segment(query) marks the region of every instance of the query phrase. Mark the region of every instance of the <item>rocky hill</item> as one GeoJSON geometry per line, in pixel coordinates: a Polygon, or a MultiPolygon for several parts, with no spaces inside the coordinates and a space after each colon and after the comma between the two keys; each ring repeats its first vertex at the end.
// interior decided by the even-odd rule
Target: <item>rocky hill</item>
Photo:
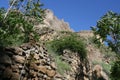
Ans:
{"type": "Polygon", "coordinates": [[[35,42],[31,40],[31,42],[27,43],[25,43],[19,46],[5,47],[0,47],[0,80],[109,80],[109,78],[108,78],[110,73],[111,61],[113,61],[115,55],[114,54],[111,50],[104,46],[100,47],[96,47],[98,46],[93,42],[93,35],[92,31],[87,31],[73,32],[70,28],[68,24],[62,20],[57,19],[50,10],[46,10],[46,19],[44,20],[45,24],[42,24],[36,25],[36,31],[39,35],[39,42],[35,42]],[[87,55],[85,59],[83,61],[80,56],[82,56],[77,52],[75,52],[69,49],[65,49],[61,52],[63,53],[59,55],[54,51],[56,49],[52,46],[50,46],[50,43],[55,40],[59,40],[61,37],[68,36],[76,36],[77,34],[77,39],[81,39],[85,44],[85,49],[87,53],[87,55]],[[40,26],[45,26],[43,27],[40,26]]]}

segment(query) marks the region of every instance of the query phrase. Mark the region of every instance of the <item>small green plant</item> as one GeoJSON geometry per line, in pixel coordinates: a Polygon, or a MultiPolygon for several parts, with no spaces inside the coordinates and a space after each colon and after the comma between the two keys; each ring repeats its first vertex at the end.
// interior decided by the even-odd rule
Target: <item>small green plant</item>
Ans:
{"type": "Polygon", "coordinates": [[[65,71],[70,71],[70,65],[69,64],[65,62],[60,59],[60,56],[56,56],[55,60],[57,65],[57,69],[58,67],[57,71],[61,74],[63,75],[65,71]]]}
{"type": "Polygon", "coordinates": [[[118,57],[114,63],[113,64],[111,68],[111,75],[110,73],[111,80],[120,80],[120,73],[119,75],[120,71],[120,57],[118,55],[118,57]]]}
{"type": "Polygon", "coordinates": [[[70,36],[65,36],[59,39],[54,40],[50,43],[52,47],[53,50],[59,54],[62,55],[63,51],[63,50],[67,49],[72,51],[75,52],[79,53],[81,60],[85,59],[87,55],[86,52],[85,46],[84,42],[80,39],[79,40],[76,36],[72,35],[68,35],[70,36]]]}
{"type": "Polygon", "coordinates": [[[61,60],[61,56],[57,54],[56,53],[52,48],[50,44],[48,42],[46,46],[48,50],[48,51],[50,54],[51,55],[54,57],[56,65],[57,65],[57,71],[62,75],[64,75],[65,70],[66,71],[70,71],[70,65],[68,63],[61,60]]]}

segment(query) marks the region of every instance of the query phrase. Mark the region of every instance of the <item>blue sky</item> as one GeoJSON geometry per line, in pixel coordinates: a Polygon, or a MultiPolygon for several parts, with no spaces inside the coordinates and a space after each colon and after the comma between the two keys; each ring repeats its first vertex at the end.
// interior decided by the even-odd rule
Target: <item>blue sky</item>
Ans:
{"type": "MultiPolygon", "coordinates": [[[[99,20],[101,16],[102,16],[108,11],[112,10],[114,12],[120,13],[120,0],[42,0],[40,1],[44,4],[44,8],[46,8],[50,9],[54,12],[55,16],[56,16],[60,19],[65,19],[63,20],[69,23],[71,28],[76,31],[85,30],[89,30],[90,28],[90,26],[95,26],[97,21],[98,20],[99,20]]],[[[8,0],[0,0],[0,7],[2,6],[6,7],[7,5],[7,1],[10,1],[8,0]]]]}

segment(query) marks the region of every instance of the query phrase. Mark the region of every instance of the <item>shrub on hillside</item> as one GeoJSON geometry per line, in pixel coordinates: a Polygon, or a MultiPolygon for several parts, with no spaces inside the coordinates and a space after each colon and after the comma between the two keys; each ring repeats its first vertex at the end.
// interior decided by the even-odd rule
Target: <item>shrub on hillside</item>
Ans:
{"type": "Polygon", "coordinates": [[[59,39],[53,40],[51,43],[51,45],[54,51],[58,52],[58,54],[62,54],[63,52],[63,50],[68,49],[74,52],[80,53],[79,54],[82,60],[85,58],[86,58],[86,51],[84,42],[76,37],[77,36],[71,35],[68,36],[65,36],[59,39]]]}
{"type": "Polygon", "coordinates": [[[111,71],[111,75],[110,73],[111,80],[120,80],[120,57],[118,57],[118,58],[114,63],[112,66],[111,71]]]}

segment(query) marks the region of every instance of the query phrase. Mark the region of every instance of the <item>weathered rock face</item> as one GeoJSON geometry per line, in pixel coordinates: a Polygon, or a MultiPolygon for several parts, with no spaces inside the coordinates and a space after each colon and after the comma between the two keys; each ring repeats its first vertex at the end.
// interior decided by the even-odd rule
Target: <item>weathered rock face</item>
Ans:
{"type": "Polygon", "coordinates": [[[48,27],[58,31],[72,31],[74,30],[70,29],[69,25],[66,21],[65,23],[64,20],[59,20],[55,15],[54,17],[54,13],[50,10],[48,8],[45,12],[45,16],[46,14],[44,21],[43,20],[44,24],[42,24],[36,25],[36,27],[37,29],[41,27],[48,27]]]}
{"type": "Polygon", "coordinates": [[[92,78],[92,80],[108,80],[108,77],[104,71],[103,71],[101,66],[99,65],[95,65],[92,72],[93,73],[92,78]]]}
{"type": "MultiPolygon", "coordinates": [[[[85,41],[86,39],[86,43],[87,47],[86,45],[87,53],[87,57],[89,61],[90,69],[90,71],[88,73],[90,77],[90,80],[109,80],[108,76],[109,74],[104,71],[106,70],[101,68],[103,67],[104,68],[103,64],[105,64],[105,65],[110,63],[108,62],[110,61],[112,57],[106,57],[108,58],[104,57],[106,55],[104,54],[103,54],[99,48],[96,48],[95,44],[90,41],[90,38],[91,40],[94,36],[93,32],[89,30],[86,30],[84,31],[77,32],[78,35],[83,37],[84,39],[85,41]],[[95,60],[97,62],[98,63],[94,64],[95,60]],[[100,63],[101,61],[102,63],[102,64],[100,63]]],[[[101,43],[104,43],[101,41],[100,39],[101,43]]],[[[100,36],[96,37],[97,38],[100,36]]],[[[113,58],[112,60],[114,60],[113,58]]]]}
{"type": "Polygon", "coordinates": [[[62,59],[67,62],[67,63],[71,65],[71,70],[68,74],[67,72],[63,75],[68,76],[70,77],[66,77],[67,79],[68,80],[90,80],[90,77],[88,73],[90,70],[90,66],[88,61],[87,60],[83,61],[81,60],[79,54],[77,53],[72,52],[69,50],[65,50],[63,51],[63,55],[62,59]]]}

